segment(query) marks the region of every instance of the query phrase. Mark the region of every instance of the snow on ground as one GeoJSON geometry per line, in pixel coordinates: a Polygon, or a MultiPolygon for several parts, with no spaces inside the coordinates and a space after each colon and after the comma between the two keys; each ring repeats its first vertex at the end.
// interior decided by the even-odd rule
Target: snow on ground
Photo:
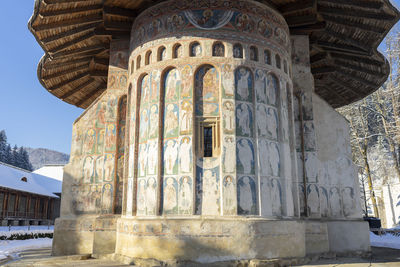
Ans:
{"type": "Polygon", "coordinates": [[[29,226],[31,227],[25,226],[11,226],[10,228],[7,226],[0,226],[0,236],[5,236],[9,237],[13,234],[17,234],[36,233],[53,233],[54,229],[54,226],[29,226]]]}
{"type": "Polygon", "coordinates": [[[3,259],[7,258],[7,256],[26,250],[31,249],[37,249],[47,247],[51,247],[52,241],[52,239],[48,238],[37,238],[39,239],[17,240],[0,240],[0,260],[3,259]]]}
{"type": "Polygon", "coordinates": [[[384,247],[396,249],[400,249],[400,236],[395,236],[391,234],[388,233],[380,236],[378,235],[373,234],[375,233],[370,232],[370,240],[371,246],[382,247],[384,247]]]}

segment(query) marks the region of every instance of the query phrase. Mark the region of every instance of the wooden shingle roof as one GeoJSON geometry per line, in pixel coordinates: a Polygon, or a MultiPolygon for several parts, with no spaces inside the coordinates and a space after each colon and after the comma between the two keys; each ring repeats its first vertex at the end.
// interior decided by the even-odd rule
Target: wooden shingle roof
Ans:
{"type": "MultiPolygon", "coordinates": [[[[336,108],[358,100],[375,91],[386,79],[389,72],[389,65],[383,56],[377,51],[377,47],[391,28],[399,18],[399,12],[386,0],[258,0],[280,11],[284,16],[292,34],[308,34],[310,38],[311,69],[314,76],[316,93],[336,108]]],[[[66,102],[83,108],[87,107],[106,89],[110,41],[114,39],[129,39],[132,23],[140,12],[153,5],[164,1],[156,0],[36,0],[33,15],[27,25],[45,52],[38,66],[38,77],[42,85],[51,93],[66,102]]]]}

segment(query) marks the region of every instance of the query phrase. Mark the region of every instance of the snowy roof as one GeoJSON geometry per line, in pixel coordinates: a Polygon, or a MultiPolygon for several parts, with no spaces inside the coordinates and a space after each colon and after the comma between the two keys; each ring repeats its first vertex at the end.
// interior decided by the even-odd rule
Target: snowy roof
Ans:
{"type": "Polygon", "coordinates": [[[0,187],[3,187],[12,189],[50,197],[58,198],[59,197],[53,193],[61,193],[62,182],[42,175],[37,174],[18,168],[0,162],[0,187]],[[22,181],[23,176],[26,178],[26,182],[22,181]]]}
{"type": "Polygon", "coordinates": [[[63,177],[63,169],[65,165],[66,164],[62,164],[60,165],[45,165],[42,167],[33,171],[33,173],[41,175],[52,178],[57,180],[62,181],[63,177]]]}

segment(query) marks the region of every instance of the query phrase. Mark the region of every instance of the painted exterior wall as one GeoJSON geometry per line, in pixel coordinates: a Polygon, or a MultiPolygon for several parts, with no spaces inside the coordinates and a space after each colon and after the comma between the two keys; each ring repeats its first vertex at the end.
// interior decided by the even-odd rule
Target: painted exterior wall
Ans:
{"type": "MultiPolygon", "coordinates": [[[[313,93],[313,78],[310,71],[307,36],[289,36],[289,30],[282,16],[270,7],[251,1],[216,1],[204,8],[199,1],[181,3],[170,1],[143,11],[134,22],[129,49],[127,41],[112,41],[107,90],[74,124],[70,163],[65,168],[61,217],[56,223],[53,250],[54,255],[91,253],[102,254],[115,253],[125,257],[209,261],[283,257],[300,257],[308,253],[333,251],[342,243],[328,240],[329,233],[336,233],[347,219],[361,219],[356,201],[358,192],[354,169],[349,157],[348,127],[344,119],[313,93]],[[212,156],[204,156],[203,126],[213,129],[212,156]],[[246,246],[233,246],[241,235],[245,237],[246,246]],[[303,218],[316,218],[312,222],[303,218]],[[329,225],[321,216],[329,219],[329,225]]],[[[347,250],[369,250],[367,242],[363,245],[349,243],[347,250]]],[[[364,236],[364,229],[342,234],[364,236]]]]}

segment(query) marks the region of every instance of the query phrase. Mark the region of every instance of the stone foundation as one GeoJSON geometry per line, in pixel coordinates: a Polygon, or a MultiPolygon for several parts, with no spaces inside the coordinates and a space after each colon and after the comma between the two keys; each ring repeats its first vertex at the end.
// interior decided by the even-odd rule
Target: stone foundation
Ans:
{"type": "Polygon", "coordinates": [[[202,219],[198,218],[153,220],[149,219],[118,219],[116,253],[132,258],[155,259],[162,261],[174,260],[185,261],[189,260],[202,263],[235,260],[283,258],[304,257],[305,228],[303,222],[294,220],[267,220],[251,218],[234,218],[222,219],[202,219]]]}

